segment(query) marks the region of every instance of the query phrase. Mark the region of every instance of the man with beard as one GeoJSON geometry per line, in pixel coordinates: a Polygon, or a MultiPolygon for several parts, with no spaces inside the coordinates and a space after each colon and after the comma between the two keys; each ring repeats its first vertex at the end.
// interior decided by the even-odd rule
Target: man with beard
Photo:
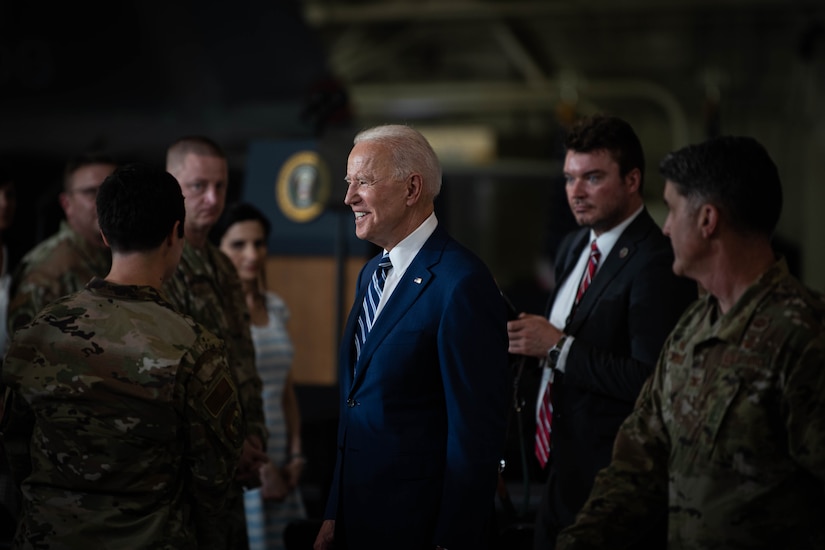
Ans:
{"type": "MultiPolygon", "coordinates": [[[[537,516],[534,535],[535,550],[553,549],[558,532],[571,523],[587,497],[597,472],[610,462],[613,440],[623,419],[630,413],[641,388],[652,371],[663,342],[686,306],[696,297],[696,286],[689,280],[675,276],[670,268],[674,257],[667,238],[645,208],[643,193],[645,159],[640,141],[629,123],[617,117],[599,115],[581,120],[566,136],[564,171],[567,199],[580,229],[569,234],[560,245],[556,261],[556,287],[545,315],[522,315],[508,324],[511,353],[540,358],[544,367],[537,408],[536,456],[548,476],[537,516]]],[[[663,523],[640,548],[648,548],[664,537],[663,523]]]]}

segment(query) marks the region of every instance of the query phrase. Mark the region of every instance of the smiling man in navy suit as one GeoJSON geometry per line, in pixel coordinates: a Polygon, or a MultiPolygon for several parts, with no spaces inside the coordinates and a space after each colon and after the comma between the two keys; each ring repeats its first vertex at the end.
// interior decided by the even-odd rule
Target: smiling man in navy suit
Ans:
{"type": "Polygon", "coordinates": [[[355,300],[342,337],[339,378],[341,402],[335,471],[324,519],[314,550],[362,550],[485,549],[493,532],[498,464],[502,456],[506,431],[508,364],[506,311],[494,279],[482,261],[450,237],[434,215],[434,200],[441,188],[441,168],[436,154],[420,132],[403,125],[386,125],[358,133],[348,159],[345,203],[354,210],[356,235],[384,249],[366,264],[358,277],[355,300]]]}

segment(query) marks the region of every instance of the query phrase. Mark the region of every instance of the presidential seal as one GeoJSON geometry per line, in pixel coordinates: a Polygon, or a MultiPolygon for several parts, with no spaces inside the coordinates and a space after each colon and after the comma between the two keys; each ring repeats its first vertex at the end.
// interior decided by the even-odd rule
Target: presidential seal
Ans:
{"type": "Polygon", "coordinates": [[[330,194],[330,179],[329,172],[322,158],[314,151],[300,151],[290,156],[284,163],[278,175],[275,192],[277,204],[284,215],[290,220],[301,223],[313,220],[322,213],[330,194]]]}

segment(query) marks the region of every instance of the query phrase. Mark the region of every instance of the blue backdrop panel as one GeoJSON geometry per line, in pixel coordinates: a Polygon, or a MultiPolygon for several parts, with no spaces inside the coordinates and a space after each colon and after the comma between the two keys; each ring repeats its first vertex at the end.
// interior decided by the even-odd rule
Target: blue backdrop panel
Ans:
{"type": "Polygon", "coordinates": [[[347,166],[331,166],[314,141],[272,141],[252,141],[249,146],[244,181],[240,198],[261,208],[271,221],[272,228],[268,246],[270,254],[302,255],[368,256],[375,252],[373,245],[357,238],[354,231],[354,217],[350,208],[343,204],[345,189],[343,178],[347,166]],[[283,177],[282,170],[287,163],[293,164],[296,156],[305,151],[318,153],[329,178],[329,198],[325,201],[319,215],[307,221],[296,221],[284,211],[277,198],[279,181],[279,176],[283,177]]]}

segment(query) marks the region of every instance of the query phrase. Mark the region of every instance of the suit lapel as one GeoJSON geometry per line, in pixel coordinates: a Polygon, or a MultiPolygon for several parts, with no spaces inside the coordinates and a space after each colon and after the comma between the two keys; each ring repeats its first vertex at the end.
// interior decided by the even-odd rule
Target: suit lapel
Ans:
{"type": "Polygon", "coordinates": [[[655,224],[645,208],[637,217],[622,233],[610,252],[585,293],[565,331],[575,332],[587,317],[594,306],[611,283],[621,272],[638,250],[638,242],[644,238],[655,224]]]}
{"type": "MultiPolygon", "coordinates": [[[[376,320],[365,343],[355,367],[356,375],[352,385],[353,389],[362,378],[369,365],[374,352],[385,338],[408,311],[429,285],[433,277],[431,267],[440,261],[444,247],[448,239],[446,232],[439,225],[412,261],[376,320]]],[[[347,333],[350,340],[354,339],[355,321],[359,312],[355,311],[354,316],[351,312],[347,333]]],[[[360,308],[366,288],[365,284],[356,302],[360,308]]],[[[371,266],[374,271],[377,262],[371,266]]]]}
{"type": "Polygon", "coordinates": [[[382,255],[380,252],[363,268],[360,276],[358,289],[342,336],[340,361],[348,367],[344,370],[342,383],[347,387],[351,387],[353,380],[352,376],[354,371],[358,366],[355,362],[356,349],[354,341],[357,322],[372,274],[378,266],[382,255]]]}
{"type": "Polygon", "coordinates": [[[555,270],[555,278],[556,284],[549,298],[545,311],[545,317],[549,317],[558,292],[562,282],[566,280],[571,274],[583,249],[588,242],[590,229],[586,228],[577,232],[568,240],[569,244],[563,243],[556,261],[561,260],[555,270]]]}

